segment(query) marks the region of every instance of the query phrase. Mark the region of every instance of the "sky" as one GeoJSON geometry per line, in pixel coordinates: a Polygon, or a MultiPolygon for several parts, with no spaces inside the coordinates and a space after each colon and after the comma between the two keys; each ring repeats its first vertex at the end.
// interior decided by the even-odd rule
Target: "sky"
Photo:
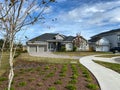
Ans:
{"type": "Polygon", "coordinates": [[[70,35],[74,36],[78,33],[79,33],[85,38],[88,40],[92,36],[102,32],[108,31],[113,29],[117,29],[120,28],[120,0],[56,0],[56,2],[52,4],[44,11],[44,15],[45,19],[44,23],[38,23],[34,25],[32,25],[26,28],[26,30],[23,35],[28,37],[28,40],[40,35],[44,33],[58,33],[63,34],[68,36],[70,35]]]}

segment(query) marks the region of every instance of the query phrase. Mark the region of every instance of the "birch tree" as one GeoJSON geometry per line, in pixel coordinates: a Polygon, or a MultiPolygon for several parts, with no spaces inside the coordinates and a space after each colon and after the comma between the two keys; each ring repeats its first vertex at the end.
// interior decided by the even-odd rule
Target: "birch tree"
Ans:
{"type": "Polygon", "coordinates": [[[36,22],[40,22],[43,18],[44,20],[43,14],[46,9],[47,7],[48,9],[49,4],[53,2],[55,2],[55,0],[1,0],[0,3],[0,21],[2,28],[4,28],[1,32],[6,35],[6,39],[7,37],[9,41],[9,60],[10,70],[8,79],[9,81],[8,86],[8,90],[10,90],[12,81],[14,76],[13,62],[14,56],[14,49],[13,49],[15,37],[18,32],[22,30],[25,26],[35,24],[36,22]]]}

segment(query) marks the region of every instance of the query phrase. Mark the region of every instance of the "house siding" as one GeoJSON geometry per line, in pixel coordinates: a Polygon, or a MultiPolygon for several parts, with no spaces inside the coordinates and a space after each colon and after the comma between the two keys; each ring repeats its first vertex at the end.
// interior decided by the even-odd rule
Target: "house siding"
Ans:
{"type": "Polygon", "coordinates": [[[92,37],[90,41],[91,41],[90,44],[91,47],[95,47],[93,48],[97,51],[103,50],[101,51],[109,51],[111,47],[112,48],[115,47],[119,47],[120,41],[119,37],[120,39],[119,35],[120,37],[120,30],[113,30],[111,31],[110,31],[96,35],[92,37]],[[109,45],[107,46],[102,45],[101,47],[100,45],[98,49],[98,45],[97,47],[96,43],[98,41],[102,38],[106,38],[109,42],[109,45]],[[94,41],[96,38],[97,40],[97,41],[94,41]],[[93,44],[94,44],[94,45],[93,46],[93,44]],[[93,40],[93,41],[92,41],[92,40],[93,40]]]}
{"type": "Polygon", "coordinates": [[[66,43],[65,45],[66,51],[72,51],[73,47],[73,44],[71,43],[66,43]]]}

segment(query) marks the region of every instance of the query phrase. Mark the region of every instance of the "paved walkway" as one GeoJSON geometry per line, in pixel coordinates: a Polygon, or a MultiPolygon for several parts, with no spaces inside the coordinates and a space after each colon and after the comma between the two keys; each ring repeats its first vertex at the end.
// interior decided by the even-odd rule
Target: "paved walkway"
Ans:
{"type": "MultiPolygon", "coordinates": [[[[101,90],[120,90],[120,74],[110,69],[104,67],[98,64],[93,62],[92,60],[95,59],[100,59],[100,58],[97,57],[98,58],[94,58],[96,57],[94,55],[90,56],[82,57],[80,60],[81,65],[82,64],[91,71],[98,81],[100,86],[101,90]]],[[[102,57],[101,59],[102,60],[102,57]]]]}

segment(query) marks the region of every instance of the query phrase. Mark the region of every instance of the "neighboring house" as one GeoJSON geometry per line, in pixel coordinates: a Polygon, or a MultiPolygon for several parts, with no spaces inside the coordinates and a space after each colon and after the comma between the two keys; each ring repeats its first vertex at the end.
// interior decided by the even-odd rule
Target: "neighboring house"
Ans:
{"type": "Polygon", "coordinates": [[[116,30],[112,30],[105,32],[101,33],[91,37],[91,40],[90,38],[89,43],[90,47],[91,47],[96,51],[109,51],[110,49],[111,48],[116,47],[120,47],[120,29],[114,29],[116,30]]]}
{"type": "Polygon", "coordinates": [[[27,49],[29,53],[36,52],[36,53],[43,52],[56,51],[60,51],[63,45],[66,49],[66,51],[72,51],[73,49],[73,41],[76,37],[71,36],[67,36],[57,33],[58,34],[50,33],[47,33],[43,34],[28,41],[27,44],[27,49]]]}
{"type": "Polygon", "coordinates": [[[77,34],[77,35],[73,41],[74,46],[78,47],[77,48],[77,51],[84,51],[89,50],[88,41],[79,34],[77,34]]]}

